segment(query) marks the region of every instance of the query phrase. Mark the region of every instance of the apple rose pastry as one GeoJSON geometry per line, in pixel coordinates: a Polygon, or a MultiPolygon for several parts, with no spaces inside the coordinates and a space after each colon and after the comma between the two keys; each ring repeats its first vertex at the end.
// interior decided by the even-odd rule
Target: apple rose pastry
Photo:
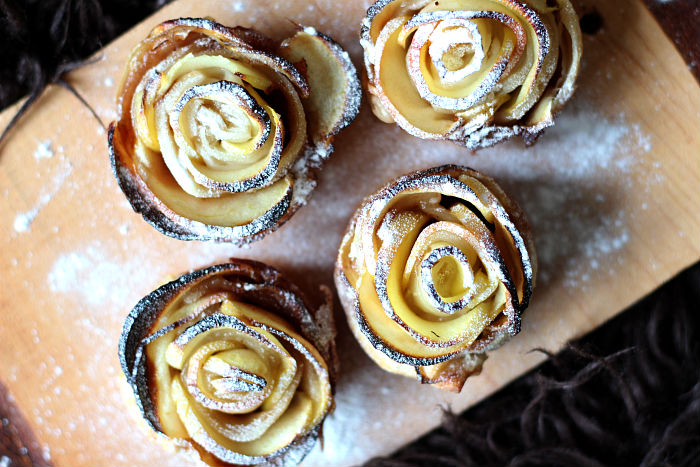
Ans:
{"type": "Polygon", "coordinates": [[[330,301],[313,313],[296,288],[272,268],[254,261],[232,259],[230,263],[195,271],[161,287],[142,299],[129,314],[123,328],[119,348],[121,367],[135,395],[138,408],[149,426],[178,447],[195,449],[206,463],[214,466],[243,465],[296,465],[306,454],[320,435],[322,422],[333,406],[332,391],[332,363],[335,359],[330,301]]]}
{"type": "Polygon", "coordinates": [[[112,123],[109,130],[109,147],[112,166],[119,185],[134,209],[162,233],[184,240],[218,240],[242,244],[259,238],[278,227],[300,207],[316,184],[315,172],[332,151],[332,137],[351,122],[358,113],[361,91],[356,72],[346,52],[330,38],[309,27],[299,28],[295,35],[279,43],[253,30],[239,27],[230,28],[206,19],[185,18],[163,22],[132,51],[118,94],[118,121],[112,123]]]}
{"type": "Polygon", "coordinates": [[[532,144],[545,128],[553,124],[553,117],[572,95],[579,68],[582,45],[578,18],[569,0],[379,0],[369,8],[362,24],[361,37],[373,113],[387,123],[395,122],[410,134],[421,138],[450,140],[472,149],[489,146],[519,134],[527,144],[532,144]]]}
{"type": "Polygon", "coordinates": [[[366,352],[385,370],[419,379],[423,383],[434,384],[442,389],[459,392],[468,376],[480,373],[487,351],[497,348],[520,330],[520,314],[528,305],[534,281],[535,255],[527,221],[519,208],[492,179],[468,168],[448,165],[414,173],[394,181],[366,200],[353,217],[341,244],[336,266],[335,282],[352,331],[366,352]]]}

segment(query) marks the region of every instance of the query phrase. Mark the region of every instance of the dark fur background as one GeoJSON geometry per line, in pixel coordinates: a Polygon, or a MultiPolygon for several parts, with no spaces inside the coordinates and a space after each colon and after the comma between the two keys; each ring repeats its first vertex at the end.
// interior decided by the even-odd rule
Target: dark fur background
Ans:
{"type": "MultiPolygon", "coordinates": [[[[374,459],[365,464],[372,467],[445,466],[597,466],[606,465],[683,466],[700,465],[700,343],[698,305],[700,301],[700,265],[696,265],[624,313],[475,407],[460,415],[446,412],[443,426],[404,448],[389,458],[374,459]]],[[[161,6],[164,0],[0,0],[0,110],[26,95],[35,98],[48,83],[70,84],[62,81],[62,74],[80,64],[81,60],[161,6]]],[[[25,439],[12,424],[20,415],[4,406],[0,400],[0,415],[15,414],[12,420],[4,417],[0,437],[0,454],[10,457],[13,466],[44,462],[31,449],[35,442],[25,439]]]]}

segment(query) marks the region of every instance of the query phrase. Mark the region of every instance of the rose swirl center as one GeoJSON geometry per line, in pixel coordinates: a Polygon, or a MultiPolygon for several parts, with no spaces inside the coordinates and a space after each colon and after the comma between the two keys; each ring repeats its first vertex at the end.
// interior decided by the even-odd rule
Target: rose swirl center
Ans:
{"type": "Polygon", "coordinates": [[[428,256],[421,262],[420,271],[422,288],[431,304],[438,310],[447,314],[452,314],[466,307],[474,294],[472,286],[474,282],[474,276],[467,258],[460,249],[451,245],[433,249],[428,256]]]}
{"type": "Polygon", "coordinates": [[[440,22],[430,35],[428,39],[430,43],[428,50],[431,60],[437,71],[444,85],[454,84],[463,80],[468,76],[480,70],[485,56],[483,48],[482,39],[477,26],[472,21],[455,19],[440,22]]]}

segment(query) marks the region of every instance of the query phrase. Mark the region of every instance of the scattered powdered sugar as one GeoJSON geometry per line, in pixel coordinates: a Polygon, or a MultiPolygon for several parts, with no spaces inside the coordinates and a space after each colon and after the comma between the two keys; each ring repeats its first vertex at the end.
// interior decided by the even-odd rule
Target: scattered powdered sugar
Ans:
{"type": "Polygon", "coordinates": [[[317,184],[315,177],[315,172],[320,169],[323,163],[330,155],[332,148],[323,143],[309,145],[302,156],[295,162],[290,171],[294,177],[293,193],[291,202],[291,206],[304,205],[308,202],[309,197],[317,184]]]}
{"type": "MultiPolygon", "coordinates": [[[[630,174],[636,167],[638,150],[645,152],[652,150],[649,136],[644,134],[638,124],[629,124],[623,112],[611,120],[585,105],[576,101],[570,104],[571,108],[558,117],[554,127],[547,129],[538,142],[524,153],[522,148],[509,147],[507,151],[492,148],[485,150],[483,154],[491,153],[486,158],[491,169],[521,179],[535,179],[544,176],[550,179],[581,181],[596,178],[608,178],[612,176],[630,186],[634,180],[625,181],[618,175],[630,174]]],[[[474,161],[481,164],[481,152],[474,161]]],[[[518,143],[509,142],[506,146],[511,146],[518,143]]]]}
{"type": "MultiPolygon", "coordinates": [[[[617,207],[603,195],[596,195],[593,200],[587,199],[587,193],[576,192],[558,184],[544,184],[524,196],[522,204],[527,211],[534,233],[538,259],[540,265],[538,279],[540,286],[551,285],[550,281],[563,278],[563,285],[573,289],[590,281],[590,274],[599,272],[599,265],[608,259],[614,259],[624,249],[630,238],[627,213],[623,208],[617,207]],[[534,211],[531,206],[547,207],[552,210],[534,211]]],[[[613,275],[618,264],[615,259],[608,272],[613,275]]]]}
{"type": "Polygon", "coordinates": [[[42,446],[42,456],[43,460],[47,463],[51,461],[51,452],[50,447],[47,443],[42,446]]]}
{"type": "Polygon", "coordinates": [[[34,156],[37,160],[42,159],[50,158],[54,156],[54,153],[52,148],[52,144],[50,140],[48,140],[39,143],[34,153],[34,156]]]}
{"type": "Polygon", "coordinates": [[[51,291],[55,293],[66,294],[81,298],[90,305],[98,305],[106,302],[119,304],[123,306],[124,291],[130,290],[130,285],[137,283],[141,280],[148,282],[154,280],[149,272],[140,267],[138,262],[123,262],[112,258],[98,240],[79,250],[62,254],[55,261],[47,277],[47,282],[51,291]]]}
{"type": "Polygon", "coordinates": [[[15,232],[24,232],[28,231],[31,223],[34,219],[38,213],[39,209],[38,207],[23,213],[18,214],[15,218],[13,225],[15,232]]]}
{"type": "Polygon", "coordinates": [[[13,227],[16,232],[21,233],[27,232],[30,228],[32,223],[43,207],[45,207],[54,197],[62,187],[65,181],[72,171],[72,165],[69,163],[66,169],[57,173],[52,179],[50,184],[47,184],[45,189],[51,190],[41,195],[36,205],[27,211],[19,213],[16,216],[13,223],[13,227]]]}
{"type": "Polygon", "coordinates": [[[32,222],[38,214],[41,208],[45,206],[50,201],[52,197],[48,195],[45,195],[40,198],[39,204],[30,210],[17,215],[13,223],[13,227],[15,231],[20,233],[28,231],[32,222]]]}
{"type": "Polygon", "coordinates": [[[55,262],[47,280],[51,291],[61,293],[77,292],[83,294],[89,303],[99,304],[108,293],[107,286],[100,277],[94,274],[98,269],[102,273],[109,273],[114,271],[104,269],[118,268],[117,265],[105,265],[98,252],[92,247],[88,247],[85,252],[78,253],[74,252],[62,255],[55,262]]]}
{"type": "MultiPolygon", "coordinates": [[[[629,224],[634,208],[626,202],[626,194],[646,185],[663,183],[663,175],[650,176],[642,171],[639,156],[652,150],[651,137],[644,133],[638,124],[627,122],[624,112],[611,118],[604,116],[587,104],[575,99],[566,110],[559,116],[554,127],[548,129],[538,142],[524,154],[521,148],[509,148],[517,143],[506,143],[503,148],[491,148],[480,153],[469,164],[495,178],[521,206],[529,219],[534,234],[539,264],[538,282],[540,286],[548,285],[552,279],[562,280],[566,288],[585,286],[592,279],[591,274],[616,273],[621,254],[630,240],[629,224]],[[603,263],[611,265],[605,272],[598,268],[603,263]]],[[[661,162],[654,162],[655,167],[660,167],[661,162]]],[[[648,185],[640,188],[649,191],[648,185]]]]}

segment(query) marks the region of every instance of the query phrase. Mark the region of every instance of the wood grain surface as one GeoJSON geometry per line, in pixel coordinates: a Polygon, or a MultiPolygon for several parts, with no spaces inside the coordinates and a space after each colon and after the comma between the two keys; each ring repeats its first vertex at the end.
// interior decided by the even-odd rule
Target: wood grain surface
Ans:
{"type": "MultiPolygon", "coordinates": [[[[278,232],[246,249],[194,242],[186,243],[163,237],[129,209],[109,170],[104,131],[75,97],[60,89],[49,89],[29,116],[24,118],[0,153],[0,252],[2,325],[0,329],[0,377],[40,444],[45,462],[60,466],[183,465],[188,459],[160,448],[131,415],[117,361],[116,344],[124,317],[136,301],[168,277],[238,255],[268,262],[293,276],[310,295],[322,284],[330,285],[335,252],[347,220],[361,198],[395,176],[437,163],[465,163],[496,177],[531,216],[541,260],[540,282],[520,335],[490,357],[481,376],[469,380],[461,395],[446,394],[379,371],[351,338],[338,310],[342,375],[337,389],[337,412],[326,422],[324,451],[317,447],[303,465],[350,465],[389,452],[439,424],[442,403],[462,411],[543,360],[531,348],[559,349],[567,341],[596,327],[700,257],[699,87],[682,58],[640,0],[592,0],[578,3],[582,11],[596,9],[605,24],[595,35],[585,36],[584,66],[575,100],[562,114],[557,127],[548,131],[533,149],[513,142],[474,155],[453,145],[416,140],[394,127],[379,123],[365,105],[358,120],[338,137],[334,157],[327,163],[312,201],[278,232]]],[[[226,24],[252,25],[279,38],[291,29],[287,18],[315,26],[339,40],[361,64],[356,30],[367,4],[356,1],[339,7],[332,1],[274,3],[246,1],[180,0],[170,4],[104,49],[98,62],[72,73],[69,78],[105,122],[114,118],[114,91],[128,52],[159,21],[173,17],[211,15],[226,24]]],[[[16,107],[0,114],[0,127],[9,120],[16,107]]]]}

